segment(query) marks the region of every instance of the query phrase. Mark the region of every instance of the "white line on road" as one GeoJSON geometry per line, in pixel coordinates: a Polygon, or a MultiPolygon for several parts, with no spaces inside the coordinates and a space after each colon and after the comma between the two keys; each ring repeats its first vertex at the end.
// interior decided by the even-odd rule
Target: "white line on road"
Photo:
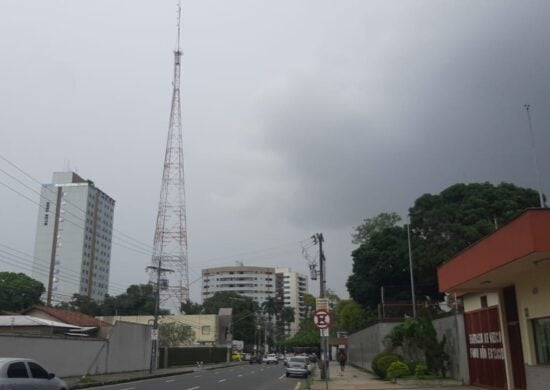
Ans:
{"type": "Polygon", "coordinates": [[[225,379],[220,379],[218,382],[219,383],[224,382],[227,380],[225,379]]]}
{"type": "Polygon", "coordinates": [[[217,372],[213,373],[216,375],[220,373],[219,371],[217,372]]]}
{"type": "Polygon", "coordinates": [[[196,387],[192,387],[185,390],[196,390],[200,388],[200,386],[194,386],[196,387]]]}
{"type": "Polygon", "coordinates": [[[255,372],[256,371],[251,371],[251,374],[254,374],[255,372]]]}
{"type": "Polygon", "coordinates": [[[243,375],[242,374],[238,374],[237,377],[242,377],[243,375]]]}
{"type": "Polygon", "coordinates": [[[280,379],[278,380],[285,378],[286,374],[281,375],[278,379],[280,379]]]}
{"type": "Polygon", "coordinates": [[[198,378],[202,376],[201,375],[198,375],[194,376],[194,378],[198,378]]]}
{"type": "Polygon", "coordinates": [[[165,383],[170,383],[176,381],[173,379],[169,379],[171,380],[166,380],[165,383]]]}
{"type": "Polygon", "coordinates": [[[130,388],[125,388],[119,390],[133,390],[136,388],[134,387],[128,387],[130,388]]]}

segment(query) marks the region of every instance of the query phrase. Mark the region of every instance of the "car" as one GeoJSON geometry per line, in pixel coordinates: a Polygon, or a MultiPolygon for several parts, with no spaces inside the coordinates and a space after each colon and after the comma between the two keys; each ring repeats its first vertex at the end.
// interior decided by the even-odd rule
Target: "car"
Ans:
{"type": "Polygon", "coordinates": [[[26,389],[49,390],[69,390],[67,384],[62,380],[58,378],[52,373],[50,373],[34,360],[23,358],[0,358],[0,389],[26,389]]]}
{"type": "Polygon", "coordinates": [[[308,365],[309,365],[308,359],[304,357],[291,357],[288,361],[286,367],[286,377],[295,376],[299,376],[307,378],[309,376],[310,372],[308,365]]]}
{"type": "Polygon", "coordinates": [[[253,355],[250,357],[249,364],[253,364],[256,363],[261,364],[262,362],[262,357],[258,355],[253,355]]]}
{"type": "Polygon", "coordinates": [[[249,353],[245,353],[244,355],[244,359],[245,361],[249,361],[251,357],[251,354],[249,353]]]}
{"type": "Polygon", "coordinates": [[[269,354],[265,357],[264,362],[267,364],[271,364],[271,363],[275,364],[279,364],[279,362],[276,354],[269,354]]]}

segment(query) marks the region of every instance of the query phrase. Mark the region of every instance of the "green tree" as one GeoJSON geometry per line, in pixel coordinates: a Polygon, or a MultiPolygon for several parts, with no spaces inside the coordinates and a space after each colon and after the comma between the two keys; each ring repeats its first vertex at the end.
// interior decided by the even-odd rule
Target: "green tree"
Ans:
{"type": "Polygon", "coordinates": [[[284,326],[286,325],[288,328],[289,333],[290,331],[290,324],[294,322],[295,320],[295,309],[292,307],[287,307],[283,307],[283,308],[281,312],[281,320],[284,326]]]}
{"type": "MultiPolygon", "coordinates": [[[[115,296],[106,296],[100,306],[102,315],[110,316],[111,315],[153,315],[155,311],[156,296],[155,291],[153,286],[149,284],[140,284],[136,285],[130,285],[127,289],[125,293],[115,296]]],[[[169,311],[161,309],[158,313],[162,315],[169,314],[169,311]]]]}
{"type": "Polygon", "coordinates": [[[397,213],[393,212],[383,212],[372,218],[368,218],[364,219],[363,223],[355,228],[355,232],[352,235],[352,243],[359,245],[367,243],[370,239],[373,234],[380,232],[388,228],[394,227],[397,223],[401,221],[401,217],[397,213]]]}
{"type": "Polygon", "coordinates": [[[367,311],[363,307],[352,300],[341,300],[336,309],[337,326],[338,330],[347,331],[353,333],[364,328],[368,320],[367,311]]]}
{"type": "Polygon", "coordinates": [[[40,282],[22,273],[0,272],[0,309],[8,311],[20,311],[35,305],[41,304],[40,297],[45,291],[44,285],[40,282]]]}
{"type": "Polygon", "coordinates": [[[195,314],[201,314],[203,311],[203,307],[200,303],[195,303],[189,300],[187,300],[187,301],[181,304],[181,308],[180,310],[182,313],[190,315],[195,314]]]}
{"type": "Polygon", "coordinates": [[[351,297],[355,302],[372,309],[376,308],[381,299],[380,287],[385,285],[388,300],[401,301],[410,300],[410,290],[405,287],[410,284],[409,271],[407,236],[406,228],[398,227],[392,227],[373,234],[368,243],[362,245],[352,252],[353,264],[352,273],[347,280],[347,287],[351,297]]]}
{"type": "Polygon", "coordinates": [[[203,304],[205,314],[218,314],[219,308],[233,308],[233,314],[232,322],[233,332],[233,339],[242,340],[247,344],[254,344],[254,336],[256,329],[257,318],[260,312],[258,304],[252,299],[233,292],[217,292],[211,297],[205,300],[203,304]]]}
{"type": "Polygon", "coordinates": [[[161,322],[159,325],[159,340],[160,346],[165,347],[174,347],[191,344],[194,340],[195,334],[191,327],[185,324],[174,322],[161,322]]]}
{"type": "Polygon", "coordinates": [[[92,316],[98,316],[102,314],[102,308],[101,304],[86,295],[74,294],[69,302],[67,303],[64,302],[57,305],[56,307],[61,308],[67,310],[78,311],[85,314],[92,316]]]}
{"type": "MultiPolygon", "coordinates": [[[[459,252],[514,218],[527,208],[538,206],[538,193],[531,189],[521,188],[509,183],[495,185],[488,183],[476,183],[472,184],[456,184],[436,195],[426,194],[418,198],[409,212],[411,219],[411,237],[413,252],[416,293],[420,300],[426,297],[436,300],[442,297],[438,291],[437,268],[443,262],[453,257],[459,252]]],[[[406,228],[381,223],[379,228],[365,227],[367,240],[361,239],[359,247],[352,253],[353,263],[353,272],[348,279],[347,285],[350,295],[356,302],[373,310],[380,301],[380,286],[386,286],[385,295],[388,301],[410,301],[407,236],[406,228]]],[[[399,220],[386,218],[394,224],[399,220]]],[[[376,218],[364,220],[372,223],[376,218]]]]}

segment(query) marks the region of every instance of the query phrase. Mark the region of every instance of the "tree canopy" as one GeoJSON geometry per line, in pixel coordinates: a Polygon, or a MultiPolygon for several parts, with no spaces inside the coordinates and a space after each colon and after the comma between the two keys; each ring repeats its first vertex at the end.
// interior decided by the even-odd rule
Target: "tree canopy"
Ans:
{"type": "Polygon", "coordinates": [[[16,312],[40,304],[40,297],[45,291],[44,285],[40,282],[22,273],[0,272],[0,308],[3,310],[16,312]]]}
{"type": "MultiPolygon", "coordinates": [[[[500,226],[509,222],[527,208],[539,207],[538,193],[531,189],[522,188],[506,182],[496,185],[489,183],[473,183],[471,184],[457,184],[449,187],[438,194],[425,194],[418,198],[409,210],[411,222],[411,238],[413,253],[416,292],[420,299],[427,297],[435,300],[440,298],[437,281],[437,267],[500,226]]],[[[385,295],[388,301],[402,301],[410,299],[407,233],[406,227],[397,226],[399,219],[384,213],[376,217],[365,220],[365,226],[357,227],[353,240],[361,245],[352,253],[353,263],[353,272],[348,279],[347,286],[351,297],[357,302],[372,309],[380,302],[380,287],[385,286],[385,295]],[[369,232],[362,235],[358,232],[369,232]]]]}

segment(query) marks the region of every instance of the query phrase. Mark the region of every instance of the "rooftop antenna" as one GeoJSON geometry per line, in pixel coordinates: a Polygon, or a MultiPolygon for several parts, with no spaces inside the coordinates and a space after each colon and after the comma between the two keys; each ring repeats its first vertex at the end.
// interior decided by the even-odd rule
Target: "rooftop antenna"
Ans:
{"type": "Polygon", "coordinates": [[[177,31],[177,52],[181,52],[180,47],[181,26],[181,1],[178,1],[178,8],[177,31]]]}

